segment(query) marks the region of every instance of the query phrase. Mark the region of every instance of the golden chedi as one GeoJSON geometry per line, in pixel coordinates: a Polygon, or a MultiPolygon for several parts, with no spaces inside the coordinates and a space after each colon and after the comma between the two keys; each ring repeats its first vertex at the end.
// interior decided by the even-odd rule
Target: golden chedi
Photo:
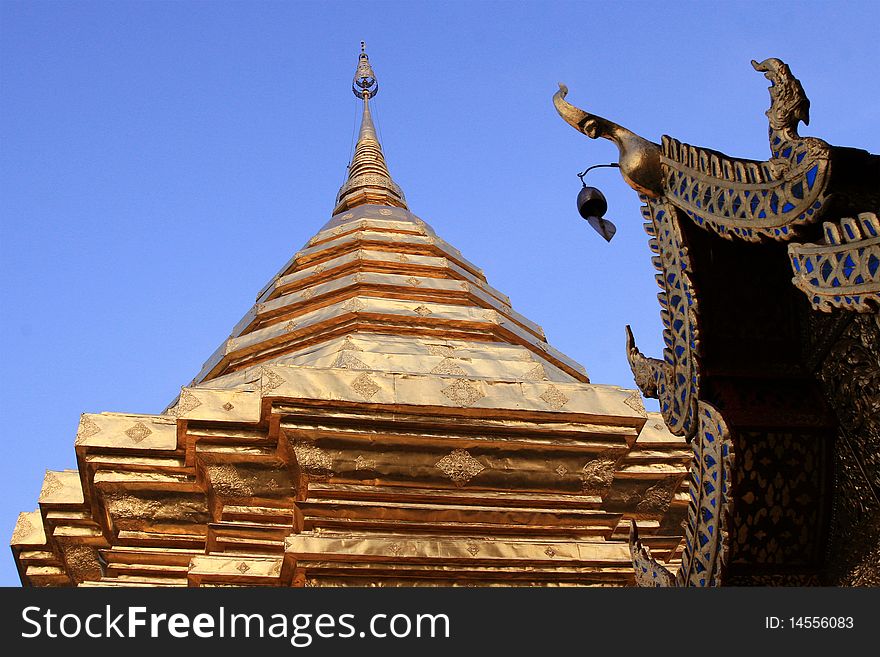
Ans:
{"type": "Polygon", "coordinates": [[[657,559],[674,564],[682,551],[681,524],[687,510],[687,445],[667,431],[658,413],[646,413],[636,390],[592,384],[581,366],[549,345],[540,326],[516,312],[506,296],[489,285],[482,271],[409,211],[404,195],[389,173],[368,106],[378,87],[366,53],[361,53],[353,90],[363,101],[363,119],[347,180],[340,190],[332,217],[259,293],[255,304],[170,407],[161,415],[83,414],[75,442],[77,470],[47,473],[36,511],[21,513],[11,545],[24,585],[156,586],[525,585],[631,585],[634,581],[628,537],[632,520],[657,559]]]}

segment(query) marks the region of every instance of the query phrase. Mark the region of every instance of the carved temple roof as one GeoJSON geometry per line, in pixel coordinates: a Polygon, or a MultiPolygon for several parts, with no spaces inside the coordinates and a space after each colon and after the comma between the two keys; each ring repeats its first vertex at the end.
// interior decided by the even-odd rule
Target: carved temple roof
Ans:
{"type": "Polygon", "coordinates": [[[669,433],[658,414],[646,413],[636,390],[591,383],[583,367],[550,345],[541,327],[514,310],[508,297],[491,286],[480,269],[407,209],[402,194],[395,197],[364,96],[364,124],[338,211],[276,274],[192,382],[161,415],[83,414],[76,440],[77,470],[47,473],[37,511],[22,514],[11,543],[24,583],[36,585],[191,585],[224,584],[294,586],[434,584],[619,585],[634,581],[627,537],[632,520],[658,558],[675,561],[682,551],[680,526],[687,509],[686,465],[691,455],[683,440],[669,433]],[[390,184],[356,186],[362,175],[378,176],[390,184]]]}
{"type": "Polygon", "coordinates": [[[877,457],[880,440],[877,333],[880,319],[880,155],[799,135],[799,123],[809,124],[810,101],[788,65],[775,57],[751,64],[770,81],[768,119],[769,159],[758,161],[734,157],[663,136],[657,144],[614,122],[571,105],[563,84],[552,100],[562,119],[588,137],[610,139],[618,148],[620,173],[643,201],[642,215],[658,283],[663,345],[662,358],[645,357],[628,330],[627,353],[636,382],[646,396],[657,397],[667,429],[690,440],[694,450],[685,548],[677,573],[652,559],[632,532],[637,581],[641,586],[695,586],[842,583],[868,585],[878,582],[877,457]],[[789,446],[766,449],[782,436],[789,446]]]}

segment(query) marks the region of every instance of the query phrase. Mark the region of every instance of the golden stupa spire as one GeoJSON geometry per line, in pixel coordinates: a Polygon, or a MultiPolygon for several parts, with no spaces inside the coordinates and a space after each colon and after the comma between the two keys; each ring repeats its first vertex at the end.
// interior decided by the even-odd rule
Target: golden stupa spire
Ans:
{"type": "Polygon", "coordinates": [[[349,166],[349,176],[338,192],[334,214],[362,205],[369,204],[395,206],[407,209],[406,200],[401,189],[391,178],[376,132],[370,111],[369,102],[378,92],[378,84],[365,50],[365,43],[361,41],[361,51],[352,87],[354,94],[363,100],[363,112],[361,126],[353,158],[349,166]]]}

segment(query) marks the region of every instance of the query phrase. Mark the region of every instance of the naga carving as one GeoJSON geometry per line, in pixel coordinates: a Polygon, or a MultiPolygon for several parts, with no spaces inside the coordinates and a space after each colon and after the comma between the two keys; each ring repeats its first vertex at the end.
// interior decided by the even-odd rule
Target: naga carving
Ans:
{"type": "Polygon", "coordinates": [[[809,102],[800,83],[786,64],[774,57],[752,66],[770,80],[769,138],[772,157],[764,162],[731,158],[715,151],[686,144],[667,136],[657,145],[612,122],[574,107],[565,100],[567,89],[563,84],[554,96],[556,109],[565,121],[589,137],[610,139],[619,147],[621,173],[632,188],[651,198],[664,197],[696,223],[725,237],[756,241],[763,237],[786,241],[791,237],[795,226],[816,221],[829,197],[826,187],[831,175],[831,147],[821,139],[799,137],[798,123],[809,123],[809,102]]]}
{"type": "Polygon", "coordinates": [[[647,357],[638,349],[630,326],[626,325],[626,341],[627,357],[636,385],[645,397],[655,399],[659,398],[659,389],[666,384],[667,368],[665,362],[659,359],[647,357]]]}
{"type": "Polygon", "coordinates": [[[568,92],[568,87],[560,83],[559,90],[553,97],[554,104],[561,117],[576,129],[592,139],[601,138],[607,139],[618,145],[620,170],[627,183],[637,191],[650,197],[659,197],[663,191],[661,167],[661,151],[658,145],[643,138],[629,130],[611,121],[584,111],[568,103],[565,99],[568,92]]]}

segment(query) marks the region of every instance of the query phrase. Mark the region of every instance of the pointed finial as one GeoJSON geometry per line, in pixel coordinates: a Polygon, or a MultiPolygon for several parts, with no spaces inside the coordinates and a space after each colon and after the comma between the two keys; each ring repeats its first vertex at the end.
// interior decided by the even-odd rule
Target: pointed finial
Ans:
{"type": "Polygon", "coordinates": [[[367,204],[398,207],[407,209],[405,197],[401,189],[391,178],[371,115],[369,100],[375,96],[378,90],[378,84],[365,50],[365,42],[362,41],[357,67],[352,86],[354,94],[363,100],[361,126],[354,152],[349,168],[347,180],[338,191],[334,215],[348,209],[367,204]]]}
{"type": "Polygon", "coordinates": [[[369,58],[365,51],[365,42],[361,40],[361,51],[352,87],[353,93],[359,98],[367,100],[375,96],[378,92],[378,84],[372,68],[369,62],[369,58]]]}

